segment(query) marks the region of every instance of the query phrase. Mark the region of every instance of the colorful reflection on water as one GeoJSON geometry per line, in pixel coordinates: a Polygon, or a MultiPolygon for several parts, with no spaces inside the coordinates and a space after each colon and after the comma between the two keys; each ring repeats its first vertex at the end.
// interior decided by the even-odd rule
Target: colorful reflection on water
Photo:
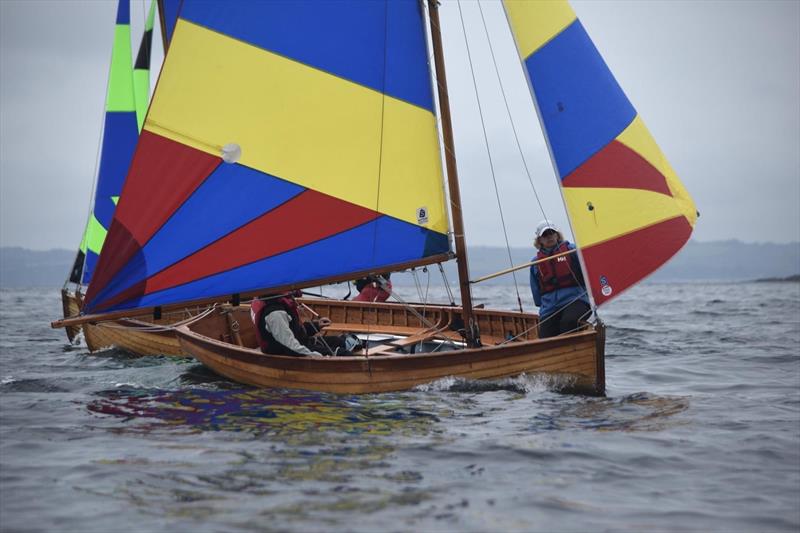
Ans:
{"type": "Polygon", "coordinates": [[[387,435],[399,431],[423,432],[439,418],[436,414],[404,405],[400,400],[392,401],[383,396],[380,401],[370,401],[369,397],[355,397],[328,395],[321,393],[267,389],[210,390],[193,389],[174,391],[129,389],[97,392],[98,398],[87,405],[91,412],[119,417],[138,422],[149,419],[149,423],[133,425],[125,429],[132,431],[149,431],[171,427],[185,431],[219,431],[246,432],[254,434],[287,435],[306,434],[313,430],[318,432],[334,431],[349,434],[387,435]]]}

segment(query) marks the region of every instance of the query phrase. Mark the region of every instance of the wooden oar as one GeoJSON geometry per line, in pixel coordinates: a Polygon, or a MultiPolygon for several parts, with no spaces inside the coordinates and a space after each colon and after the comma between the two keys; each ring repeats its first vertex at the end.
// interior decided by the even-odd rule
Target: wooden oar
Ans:
{"type": "Polygon", "coordinates": [[[516,271],[538,264],[570,254],[574,253],[578,250],[570,250],[538,260],[537,260],[513,267],[470,281],[471,284],[477,283],[516,271]]]}

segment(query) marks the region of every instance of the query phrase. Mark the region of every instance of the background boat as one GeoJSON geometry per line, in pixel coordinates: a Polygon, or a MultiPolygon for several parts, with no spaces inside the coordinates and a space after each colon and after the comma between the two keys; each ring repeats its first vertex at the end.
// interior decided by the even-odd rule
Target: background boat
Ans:
{"type": "MultiPolygon", "coordinates": [[[[103,130],[102,148],[92,211],[69,277],[61,291],[64,318],[79,316],[83,301],[82,294],[90,283],[111,221],[149,104],[150,96],[150,64],[156,1],[151,2],[136,60],[132,62],[130,26],[130,0],[118,0],[116,24],[106,101],[105,126],[103,130]]],[[[115,347],[137,355],[158,355],[183,356],[178,341],[169,325],[187,319],[190,315],[188,308],[163,314],[159,319],[147,314],[118,321],[70,327],[66,328],[69,341],[74,342],[82,326],[85,343],[91,352],[115,347]]]]}

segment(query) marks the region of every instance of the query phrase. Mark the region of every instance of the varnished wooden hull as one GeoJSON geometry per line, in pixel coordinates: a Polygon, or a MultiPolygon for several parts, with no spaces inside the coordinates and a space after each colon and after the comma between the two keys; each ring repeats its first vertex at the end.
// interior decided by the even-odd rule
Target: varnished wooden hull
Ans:
{"type": "MultiPolygon", "coordinates": [[[[139,356],[161,355],[182,357],[186,356],[182,351],[174,330],[170,325],[198,313],[199,310],[190,311],[185,310],[166,314],[161,319],[154,321],[151,316],[143,316],[132,319],[122,319],[117,321],[93,324],[89,323],[78,326],[66,327],[69,340],[73,342],[78,333],[83,330],[85,342],[90,352],[94,352],[115,347],[139,356]],[[161,326],[165,329],[153,330],[153,325],[161,326]]],[[[65,318],[80,314],[81,301],[78,295],[62,290],[62,303],[65,318]]]]}
{"type": "MultiPolygon", "coordinates": [[[[403,390],[451,376],[472,379],[494,379],[527,374],[563,375],[568,389],[590,394],[604,394],[604,338],[602,326],[550,339],[539,340],[529,331],[519,340],[496,345],[510,335],[518,335],[536,325],[536,315],[497,311],[477,310],[476,315],[484,335],[484,347],[431,353],[405,354],[384,353],[363,356],[320,358],[265,355],[255,348],[254,333],[245,309],[233,309],[224,317],[216,313],[194,324],[176,329],[183,350],[220,374],[236,381],[261,387],[293,388],[338,393],[371,393],[403,390]],[[239,325],[235,332],[229,330],[230,323],[239,325]]],[[[332,330],[355,331],[354,316],[362,315],[361,331],[390,333],[421,326],[416,316],[396,304],[378,304],[327,301],[308,304],[316,311],[332,318],[332,330]]],[[[459,317],[460,309],[452,307],[425,307],[431,322],[443,324],[459,317]]],[[[454,331],[443,330],[439,337],[457,337],[454,331]]]]}
{"type": "MultiPolygon", "coordinates": [[[[62,306],[64,318],[77,317],[80,312],[80,306],[77,298],[75,294],[70,292],[63,288],[61,292],[62,300],[62,306]]],[[[70,343],[74,343],[75,339],[81,330],[81,326],[69,326],[65,328],[70,343]]]]}
{"type": "Polygon", "coordinates": [[[87,324],[83,326],[85,340],[88,348],[92,352],[115,347],[140,356],[161,355],[181,357],[187,356],[182,351],[174,330],[170,328],[157,331],[151,331],[144,329],[153,325],[130,320],[121,320],[113,322],[92,324],[87,324]]]}

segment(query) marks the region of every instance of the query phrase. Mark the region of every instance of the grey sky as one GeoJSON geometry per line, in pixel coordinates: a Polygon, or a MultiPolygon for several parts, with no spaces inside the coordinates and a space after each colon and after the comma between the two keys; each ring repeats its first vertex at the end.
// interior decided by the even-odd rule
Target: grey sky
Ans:
{"type": "MultiPolygon", "coordinates": [[[[693,238],[702,241],[737,238],[746,241],[800,241],[800,1],[741,1],[572,1],[573,7],[611,69],[698,205],[701,216],[693,238]]],[[[77,247],[87,215],[101,125],[115,9],[115,1],[58,2],[0,0],[0,244],[38,249],[77,247]]],[[[468,244],[503,245],[504,241],[461,25],[457,2],[444,1],[442,18],[468,244]]],[[[461,9],[468,34],[493,161],[511,246],[529,246],[532,229],[542,215],[522,166],[499,91],[476,1],[462,1],[461,9]]],[[[499,2],[487,1],[481,3],[525,158],[547,215],[563,225],[566,219],[551,165],[499,2]]],[[[146,6],[139,0],[132,0],[133,49],[137,48],[146,6]]]]}

